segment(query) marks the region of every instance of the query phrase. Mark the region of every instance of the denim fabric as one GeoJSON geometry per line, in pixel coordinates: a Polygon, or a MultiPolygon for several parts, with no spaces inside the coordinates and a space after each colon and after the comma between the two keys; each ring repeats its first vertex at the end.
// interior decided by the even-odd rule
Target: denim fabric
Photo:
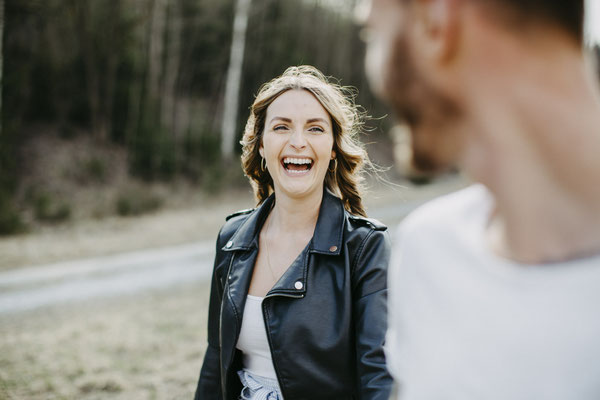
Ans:
{"type": "Polygon", "coordinates": [[[240,400],[284,400],[280,392],[277,380],[251,374],[244,370],[238,371],[238,375],[244,387],[240,395],[240,400]]]}

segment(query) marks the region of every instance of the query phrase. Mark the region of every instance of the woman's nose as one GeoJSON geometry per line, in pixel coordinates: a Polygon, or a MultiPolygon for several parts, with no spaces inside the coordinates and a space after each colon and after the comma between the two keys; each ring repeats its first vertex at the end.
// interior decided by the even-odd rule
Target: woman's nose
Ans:
{"type": "Polygon", "coordinates": [[[295,129],[292,133],[290,140],[290,145],[295,148],[300,149],[305,147],[306,145],[306,140],[301,129],[295,129]]]}

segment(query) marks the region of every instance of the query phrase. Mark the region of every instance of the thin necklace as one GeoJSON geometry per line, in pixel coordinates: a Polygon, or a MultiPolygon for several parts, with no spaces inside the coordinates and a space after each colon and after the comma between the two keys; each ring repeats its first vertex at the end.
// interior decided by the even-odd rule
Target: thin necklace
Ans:
{"type": "MultiPolygon", "coordinates": [[[[265,236],[264,241],[267,259],[267,264],[273,278],[274,283],[278,280],[271,265],[270,259],[270,255],[268,247],[268,241],[266,237],[265,236]]],[[[268,225],[266,229],[265,234],[270,230],[271,222],[269,219],[268,224],[268,225]]]]}

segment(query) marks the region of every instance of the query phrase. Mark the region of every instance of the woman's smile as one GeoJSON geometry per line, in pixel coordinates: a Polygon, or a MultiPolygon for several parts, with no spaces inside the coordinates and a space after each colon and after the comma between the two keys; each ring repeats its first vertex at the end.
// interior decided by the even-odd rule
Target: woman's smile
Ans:
{"type": "Polygon", "coordinates": [[[311,169],[313,165],[313,160],[309,158],[295,157],[284,157],[281,162],[282,165],[286,172],[292,176],[299,176],[306,175],[311,169]]]}

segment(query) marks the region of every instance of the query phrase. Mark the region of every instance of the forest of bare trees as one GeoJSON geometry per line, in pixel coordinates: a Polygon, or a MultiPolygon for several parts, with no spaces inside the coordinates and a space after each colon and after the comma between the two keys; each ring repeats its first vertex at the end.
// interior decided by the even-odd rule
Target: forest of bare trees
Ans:
{"type": "Polygon", "coordinates": [[[218,178],[221,164],[240,152],[238,141],[254,94],[262,83],[281,73],[288,65],[311,64],[359,90],[358,101],[374,116],[386,113],[370,96],[363,71],[363,47],[352,19],[353,1],[322,3],[318,0],[84,0],[6,0],[3,29],[3,72],[2,134],[0,140],[0,232],[8,233],[17,228],[21,204],[14,198],[24,174],[22,151],[30,141],[50,130],[67,139],[87,134],[96,144],[109,143],[126,149],[130,174],[148,181],[182,178],[195,182],[218,178]]]}

